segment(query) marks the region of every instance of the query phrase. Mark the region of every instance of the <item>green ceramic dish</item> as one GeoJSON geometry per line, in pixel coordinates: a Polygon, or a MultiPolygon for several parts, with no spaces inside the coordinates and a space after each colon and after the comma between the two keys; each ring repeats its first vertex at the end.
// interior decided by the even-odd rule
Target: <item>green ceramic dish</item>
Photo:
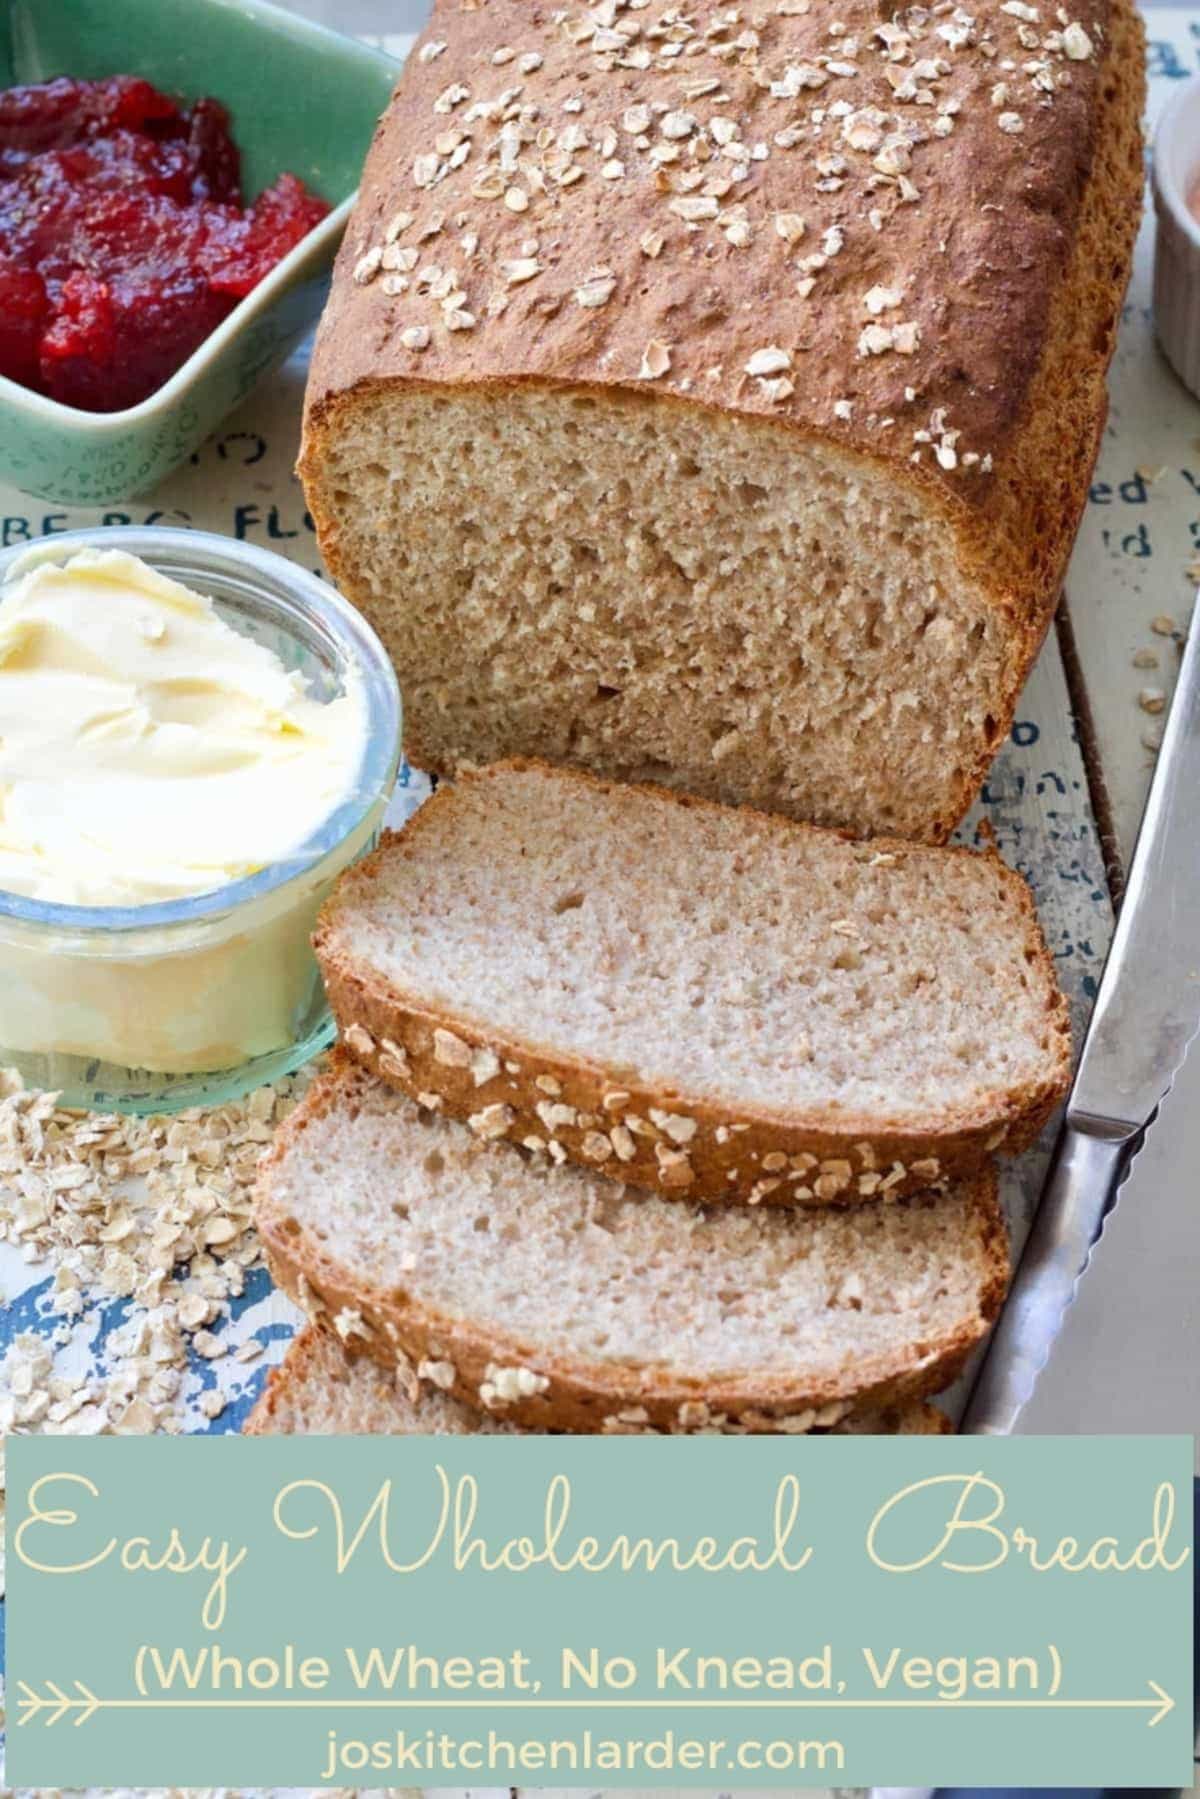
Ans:
{"type": "Polygon", "coordinates": [[[138,406],[113,414],[91,414],[56,403],[0,376],[0,475],[38,496],[70,504],[106,504],[146,491],[182,462],[264,374],[276,369],[314,323],[323,304],[331,264],[349,214],[366,150],[398,72],[394,59],[256,0],[0,0],[0,88],[68,73],[83,78],[132,72],[188,99],[211,93],[229,108],[243,156],[243,189],[252,197],[283,170],[294,171],[336,208],[235,310],[164,386],[138,406]]]}

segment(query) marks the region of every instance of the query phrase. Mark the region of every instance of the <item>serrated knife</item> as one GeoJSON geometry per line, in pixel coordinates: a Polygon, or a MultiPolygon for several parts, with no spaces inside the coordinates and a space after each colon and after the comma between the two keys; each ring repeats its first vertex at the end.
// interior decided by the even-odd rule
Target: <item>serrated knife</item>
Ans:
{"type": "Polygon", "coordinates": [[[1200,1045],[1194,1044],[1134,1159],[1101,1232],[1050,1359],[1017,1423],[1020,1434],[1196,1434],[1200,1429],[1200,1159],[1200,1045]]]}
{"type": "Polygon", "coordinates": [[[963,1430],[994,1434],[1011,1433],[1050,1353],[1108,1207],[1139,1138],[1168,1091],[1200,1026],[1200,626],[1194,614],[1133,859],[1127,886],[1051,1169],[1010,1294],[990,1344],[963,1421],[963,1430]]]}

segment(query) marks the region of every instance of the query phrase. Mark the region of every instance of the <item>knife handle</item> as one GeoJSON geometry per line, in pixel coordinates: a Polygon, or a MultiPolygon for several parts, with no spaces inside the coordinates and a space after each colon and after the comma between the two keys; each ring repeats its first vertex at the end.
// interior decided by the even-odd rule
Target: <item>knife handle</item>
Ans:
{"type": "Polygon", "coordinates": [[[965,1414],[962,1430],[979,1434],[1011,1434],[1047,1362],[1121,1174],[1135,1133],[1105,1134],[1102,1127],[1087,1129],[1097,1121],[1087,1120],[1083,1127],[1068,1123],[1059,1139],[1051,1169],[1008,1299],[992,1336],[965,1414]]]}

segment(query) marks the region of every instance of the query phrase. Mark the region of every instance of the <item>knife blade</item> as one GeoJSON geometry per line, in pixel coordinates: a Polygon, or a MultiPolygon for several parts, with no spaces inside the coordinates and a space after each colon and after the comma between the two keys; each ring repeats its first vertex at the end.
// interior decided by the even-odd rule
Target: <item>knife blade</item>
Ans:
{"type": "Polygon", "coordinates": [[[1200,1294],[1195,1277],[1200,1255],[1200,1046],[1192,1047],[1131,1165],[1092,1251],[1086,1275],[1066,1316],[1051,1358],[1018,1422],[1021,1434],[1180,1434],[1200,1431],[1200,1294]]]}
{"type": "Polygon", "coordinates": [[[1011,1432],[1044,1366],[1134,1144],[1168,1091],[1200,1023],[1200,633],[1197,607],[1189,633],[1124,896],[1051,1169],[1006,1306],[996,1327],[964,1418],[964,1430],[1001,1434],[1011,1432]]]}

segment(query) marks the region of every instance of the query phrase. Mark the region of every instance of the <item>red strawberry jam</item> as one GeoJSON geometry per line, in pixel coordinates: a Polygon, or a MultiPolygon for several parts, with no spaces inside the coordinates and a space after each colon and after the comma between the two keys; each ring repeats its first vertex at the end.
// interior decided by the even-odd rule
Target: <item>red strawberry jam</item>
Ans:
{"type": "Polygon", "coordinates": [[[328,206],[293,175],[283,174],[248,208],[241,203],[239,152],[224,108],[213,99],[199,99],[187,110],[140,78],[118,76],[98,81],[57,80],[0,92],[0,373],[74,407],[103,413],[129,407],[148,397],[171,376],[245,295],[328,213],[328,206]]]}

